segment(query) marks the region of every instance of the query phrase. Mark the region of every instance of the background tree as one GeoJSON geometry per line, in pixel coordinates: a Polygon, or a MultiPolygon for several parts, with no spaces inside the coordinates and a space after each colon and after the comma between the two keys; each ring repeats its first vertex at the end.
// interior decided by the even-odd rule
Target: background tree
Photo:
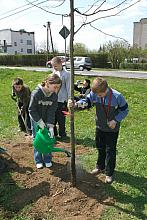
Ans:
{"type": "Polygon", "coordinates": [[[88,53],[88,49],[85,44],[81,43],[75,43],[74,46],[74,56],[76,53],[77,57],[78,55],[87,54],[88,53]]]}
{"type": "Polygon", "coordinates": [[[132,62],[133,60],[133,58],[138,58],[138,59],[142,56],[143,52],[144,51],[140,48],[133,46],[135,47],[130,47],[128,48],[127,59],[128,62],[132,62]]]}
{"type": "Polygon", "coordinates": [[[113,42],[109,41],[109,43],[105,45],[105,48],[108,53],[108,58],[112,65],[112,68],[115,69],[119,69],[121,63],[125,60],[129,44],[127,43],[129,42],[126,42],[117,40],[113,42]]]}

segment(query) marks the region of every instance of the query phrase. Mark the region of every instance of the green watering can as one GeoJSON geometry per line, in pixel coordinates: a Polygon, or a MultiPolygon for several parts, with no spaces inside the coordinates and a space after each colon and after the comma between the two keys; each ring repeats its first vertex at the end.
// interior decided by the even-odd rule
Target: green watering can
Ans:
{"type": "Polygon", "coordinates": [[[54,145],[56,141],[56,139],[55,138],[51,138],[50,135],[50,134],[49,130],[45,127],[43,131],[41,128],[37,127],[36,130],[37,131],[36,134],[35,138],[33,142],[33,144],[36,150],[41,153],[44,154],[46,154],[54,152],[63,152],[67,154],[67,157],[71,157],[71,153],[63,148],[58,148],[54,147],[54,145]]]}

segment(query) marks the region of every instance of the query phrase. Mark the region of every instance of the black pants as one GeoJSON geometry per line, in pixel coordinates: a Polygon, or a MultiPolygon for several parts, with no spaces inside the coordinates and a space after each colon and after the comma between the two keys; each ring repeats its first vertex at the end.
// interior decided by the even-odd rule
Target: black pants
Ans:
{"type": "MultiPolygon", "coordinates": [[[[31,133],[31,125],[30,118],[28,110],[28,108],[27,108],[25,113],[24,113],[21,115],[19,110],[18,111],[18,122],[20,130],[26,132],[26,128],[28,132],[31,133]],[[25,120],[26,122],[24,125],[25,120]],[[22,118],[23,116],[23,120],[22,118]]],[[[19,102],[18,105],[18,106],[20,110],[23,105],[23,104],[19,102]]]]}
{"type": "Polygon", "coordinates": [[[111,176],[113,175],[116,163],[116,148],[118,136],[119,132],[105,132],[98,129],[96,129],[96,144],[98,151],[98,158],[96,166],[100,169],[103,170],[105,169],[105,172],[107,176],[111,176]]]}
{"type": "Polygon", "coordinates": [[[67,111],[67,102],[61,103],[62,102],[58,102],[58,107],[55,114],[55,121],[54,132],[55,136],[58,136],[59,133],[59,136],[63,137],[67,136],[66,135],[65,120],[66,118],[63,112],[61,111],[67,111]],[[57,125],[58,123],[58,128],[60,129],[57,129],[57,125]]]}

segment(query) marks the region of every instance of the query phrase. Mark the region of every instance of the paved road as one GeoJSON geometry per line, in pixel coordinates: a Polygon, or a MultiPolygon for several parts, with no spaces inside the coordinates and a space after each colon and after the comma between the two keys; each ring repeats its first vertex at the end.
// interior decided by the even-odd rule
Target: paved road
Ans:
{"type": "MultiPolygon", "coordinates": [[[[83,70],[85,71],[75,71],[76,76],[77,75],[92,76],[109,76],[113,77],[128,78],[145,79],[147,79],[147,71],[126,71],[122,70],[114,71],[99,71],[93,70],[89,71],[83,70]]],[[[35,71],[41,71],[48,72],[49,70],[49,68],[39,67],[12,67],[0,66],[0,68],[4,68],[17,69],[21,69],[35,71]]]]}
{"type": "Polygon", "coordinates": [[[95,71],[94,70],[90,71],[76,72],[76,74],[81,75],[96,76],[109,76],[113,77],[128,78],[144,79],[147,79],[147,70],[146,72],[144,71],[95,71]]]}

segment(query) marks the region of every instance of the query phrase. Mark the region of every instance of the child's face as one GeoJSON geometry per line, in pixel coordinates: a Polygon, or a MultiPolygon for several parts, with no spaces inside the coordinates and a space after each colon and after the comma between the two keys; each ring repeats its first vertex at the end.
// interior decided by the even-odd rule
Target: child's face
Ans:
{"type": "Polygon", "coordinates": [[[46,81],[45,87],[46,91],[51,93],[55,93],[53,92],[58,93],[59,92],[61,85],[62,84],[50,84],[47,82],[46,81]]]}
{"type": "Polygon", "coordinates": [[[22,89],[23,85],[14,85],[15,90],[18,92],[20,92],[22,89]]]}
{"type": "Polygon", "coordinates": [[[83,83],[83,87],[87,87],[88,85],[88,84],[84,79],[83,83]]]}
{"type": "Polygon", "coordinates": [[[99,98],[103,98],[104,97],[107,95],[107,90],[104,92],[98,92],[97,94],[99,98]]]}
{"type": "Polygon", "coordinates": [[[58,63],[52,63],[53,68],[57,71],[61,71],[62,69],[62,64],[58,63]]]}

